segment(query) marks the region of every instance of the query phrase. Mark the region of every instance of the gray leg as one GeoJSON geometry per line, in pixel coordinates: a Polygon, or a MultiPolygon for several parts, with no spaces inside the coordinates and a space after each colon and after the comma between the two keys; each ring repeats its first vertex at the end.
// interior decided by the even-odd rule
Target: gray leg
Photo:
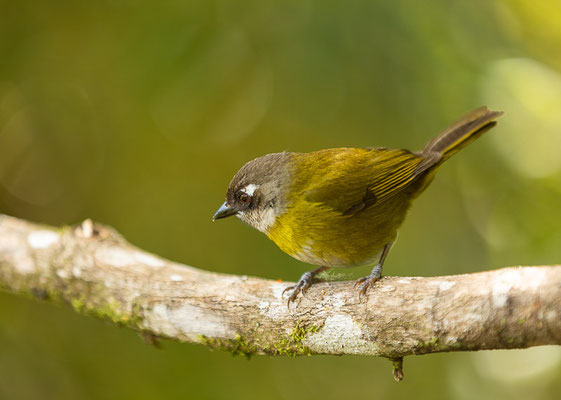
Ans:
{"type": "Polygon", "coordinates": [[[290,303],[294,301],[300,292],[303,296],[308,288],[312,285],[313,279],[317,274],[328,269],[330,267],[320,267],[311,271],[304,273],[299,280],[297,284],[288,287],[284,289],[283,294],[287,291],[292,290],[288,299],[288,306],[290,306],[290,303]]]}
{"type": "Polygon", "coordinates": [[[383,265],[386,258],[393,243],[393,241],[384,246],[378,263],[374,266],[370,275],[366,277],[360,279],[355,282],[355,286],[360,285],[360,295],[364,295],[369,288],[378,280],[381,278],[383,265]]]}

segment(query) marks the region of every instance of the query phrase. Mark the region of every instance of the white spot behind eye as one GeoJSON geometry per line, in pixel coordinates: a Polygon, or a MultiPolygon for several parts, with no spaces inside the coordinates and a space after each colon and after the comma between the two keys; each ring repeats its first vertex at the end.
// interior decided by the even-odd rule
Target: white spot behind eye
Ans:
{"type": "Polygon", "coordinates": [[[259,185],[251,184],[250,184],[246,186],[241,190],[244,192],[248,195],[251,196],[253,196],[254,192],[259,188],[259,185]]]}

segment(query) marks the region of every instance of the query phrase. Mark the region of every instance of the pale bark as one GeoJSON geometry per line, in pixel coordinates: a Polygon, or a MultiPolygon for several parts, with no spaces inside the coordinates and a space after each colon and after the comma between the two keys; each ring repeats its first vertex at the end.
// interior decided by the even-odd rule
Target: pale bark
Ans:
{"type": "Polygon", "coordinates": [[[234,276],[209,272],[169,261],[132,246],[110,228],[93,224],[88,220],[79,226],[58,229],[0,215],[0,287],[8,291],[67,303],[79,312],[100,317],[138,330],[149,337],[161,337],[227,349],[240,354],[298,355],[311,354],[357,354],[383,356],[394,360],[398,377],[401,356],[448,351],[521,348],[561,343],[561,266],[515,267],[464,275],[425,278],[417,277],[384,277],[361,299],[351,281],[316,283],[289,308],[281,293],[289,283],[244,276],[234,276]]]}

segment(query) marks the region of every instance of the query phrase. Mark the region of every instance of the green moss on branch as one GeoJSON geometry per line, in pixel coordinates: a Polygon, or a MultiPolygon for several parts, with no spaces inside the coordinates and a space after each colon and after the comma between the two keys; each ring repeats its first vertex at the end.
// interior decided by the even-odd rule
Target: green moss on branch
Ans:
{"type": "Polygon", "coordinates": [[[234,355],[240,355],[245,357],[249,357],[255,354],[282,355],[293,356],[311,355],[315,353],[308,347],[303,344],[304,339],[311,334],[318,332],[320,328],[316,326],[305,327],[297,323],[294,329],[287,335],[278,340],[270,342],[272,338],[262,339],[254,332],[247,336],[243,336],[239,334],[233,339],[221,338],[213,338],[203,335],[199,335],[199,342],[204,345],[213,349],[218,349],[231,352],[234,355]]]}

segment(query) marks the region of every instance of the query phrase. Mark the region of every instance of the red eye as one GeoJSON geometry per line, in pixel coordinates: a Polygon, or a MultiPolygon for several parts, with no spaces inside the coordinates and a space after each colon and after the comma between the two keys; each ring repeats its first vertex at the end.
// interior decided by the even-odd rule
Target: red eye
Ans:
{"type": "Polygon", "coordinates": [[[247,204],[249,203],[250,199],[249,195],[245,194],[247,193],[242,193],[239,195],[239,199],[242,203],[247,204]]]}

